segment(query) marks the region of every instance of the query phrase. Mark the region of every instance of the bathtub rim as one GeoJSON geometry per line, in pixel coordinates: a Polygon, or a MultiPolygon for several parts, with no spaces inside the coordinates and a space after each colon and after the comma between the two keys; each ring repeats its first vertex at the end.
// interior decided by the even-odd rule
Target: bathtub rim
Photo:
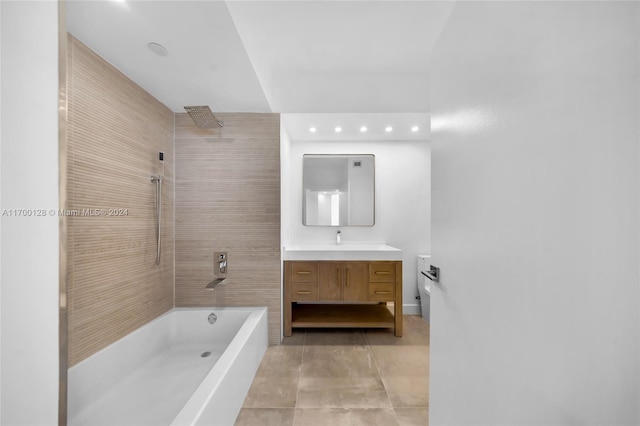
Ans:
{"type": "MultiPolygon", "coordinates": [[[[174,308],[190,310],[201,309],[207,310],[210,309],[221,310],[225,309],[230,310],[250,310],[251,312],[239,330],[216,363],[203,379],[184,406],[171,422],[169,426],[190,425],[195,425],[203,414],[207,406],[220,386],[224,377],[232,365],[237,355],[245,346],[255,330],[258,328],[260,321],[264,319],[265,325],[268,318],[268,309],[265,305],[264,307],[236,307],[214,308],[174,308]]],[[[264,355],[265,348],[260,358],[264,355]]]]}
{"type": "MultiPolygon", "coordinates": [[[[230,364],[235,357],[231,357],[230,350],[234,349],[234,354],[239,351],[249,338],[252,331],[258,327],[260,321],[263,317],[266,324],[269,310],[265,307],[214,307],[175,307],[158,316],[90,357],[83,360],[68,369],[71,374],[70,386],[74,383],[73,377],[78,373],[72,371],[87,368],[86,364],[91,362],[94,355],[105,356],[103,352],[119,342],[136,339],[137,335],[145,335],[148,330],[158,326],[158,323],[169,321],[168,327],[160,327],[161,334],[154,334],[155,343],[169,340],[172,333],[173,321],[171,317],[181,313],[198,312],[205,314],[213,312],[220,314],[227,312],[233,312],[248,313],[237,331],[214,366],[204,374],[201,381],[192,389],[188,400],[177,412],[174,418],[168,418],[166,424],[171,425],[178,424],[182,425],[194,423],[185,422],[175,423],[176,419],[184,412],[187,405],[193,407],[191,400],[201,388],[204,382],[211,383],[210,377],[215,369],[217,381],[224,377],[224,373],[228,368],[220,373],[221,367],[216,368],[223,359],[230,364]]],[[[68,421],[73,420],[80,411],[76,408],[82,407],[86,395],[79,398],[71,398],[67,399],[68,421]],[[71,411],[73,402],[76,409],[71,411]]],[[[196,412],[193,418],[197,420],[206,407],[205,403],[211,399],[211,395],[209,395],[196,412]]],[[[219,383],[208,393],[212,394],[218,387],[219,383]]],[[[265,328],[265,333],[269,332],[265,328]]],[[[136,356],[140,355],[136,351],[136,356]]]]}

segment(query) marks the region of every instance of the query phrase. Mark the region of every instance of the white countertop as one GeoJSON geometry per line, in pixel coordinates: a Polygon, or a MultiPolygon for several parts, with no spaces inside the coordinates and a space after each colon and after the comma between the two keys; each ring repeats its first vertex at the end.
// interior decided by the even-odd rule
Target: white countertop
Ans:
{"type": "Polygon", "coordinates": [[[335,244],[323,243],[293,244],[284,246],[284,260],[388,260],[393,261],[402,260],[403,250],[381,243],[374,242],[372,243],[349,243],[335,244]]]}

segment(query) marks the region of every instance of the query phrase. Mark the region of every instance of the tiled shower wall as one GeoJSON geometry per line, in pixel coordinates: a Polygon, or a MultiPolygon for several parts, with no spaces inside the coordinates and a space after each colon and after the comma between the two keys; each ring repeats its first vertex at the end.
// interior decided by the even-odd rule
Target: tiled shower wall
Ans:
{"type": "Polygon", "coordinates": [[[72,366],[172,308],[174,304],[173,274],[174,218],[173,127],[174,113],[85,46],[70,36],[69,41],[68,75],[69,105],[68,200],[70,209],[78,209],[78,216],[70,216],[67,239],[68,282],[69,363],[72,366]],[[150,175],[161,173],[158,151],[165,152],[163,192],[162,243],[161,266],[156,265],[155,186],[150,180],[150,175]],[[83,209],[105,209],[106,216],[89,215],[83,209]]]}
{"type": "Polygon", "coordinates": [[[269,311],[269,340],[272,345],[280,342],[280,266],[280,114],[228,113],[215,115],[225,123],[223,129],[198,129],[187,114],[176,114],[175,122],[176,176],[176,265],[175,302],[177,306],[267,306],[269,311]],[[213,251],[228,251],[228,277],[225,283],[214,290],[206,290],[205,286],[213,279],[213,251]]]}

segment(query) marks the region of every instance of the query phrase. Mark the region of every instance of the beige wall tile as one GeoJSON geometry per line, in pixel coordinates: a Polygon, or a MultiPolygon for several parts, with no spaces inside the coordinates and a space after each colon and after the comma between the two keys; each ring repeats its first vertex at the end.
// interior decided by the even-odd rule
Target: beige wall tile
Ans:
{"type": "Polygon", "coordinates": [[[216,113],[216,117],[225,123],[222,129],[199,129],[186,113],[175,115],[176,179],[176,306],[267,306],[269,310],[269,343],[274,344],[280,343],[281,263],[280,250],[280,114],[236,113],[216,113]],[[213,251],[228,251],[228,271],[226,283],[212,291],[204,289],[213,278],[213,251]]]}
{"type": "Polygon", "coordinates": [[[267,306],[269,310],[269,336],[271,344],[280,343],[280,183],[279,114],[216,114],[225,124],[224,129],[206,130],[197,128],[186,114],[175,114],[84,45],[69,36],[69,123],[68,196],[70,209],[125,208],[128,215],[117,217],[69,217],[68,239],[69,367],[121,338],[175,306],[267,306]],[[163,191],[163,249],[161,266],[155,265],[155,190],[149,176],[160,173],[158,151],[166,152],[163,191]],[[213,251],[229,251],[229,272],[226,284],[213,292],[203,289],[213,278],[213,251]],[[174,201],[174,147],[177,178],[174,201]]]}
{"type": "Polygon", "coordinates": [[[173,307],[173,247],[174,243],[173,214],[173,114],[170,110],[77,40],[69,35],[68,86],[69,95],[68,134],[68,201],[70,209],[127,209],[127,215],[98,217],[69,216],[67,241],[68,257],[68,295],[69,367],[73,365],[128,334],[173,307]],[[156,265],[155,204],[155,187],[150,181],[150,175],[159,173],[158,151],[165,151],[165,175],[163,191],[163,250],[161,266],[156,265]]]}

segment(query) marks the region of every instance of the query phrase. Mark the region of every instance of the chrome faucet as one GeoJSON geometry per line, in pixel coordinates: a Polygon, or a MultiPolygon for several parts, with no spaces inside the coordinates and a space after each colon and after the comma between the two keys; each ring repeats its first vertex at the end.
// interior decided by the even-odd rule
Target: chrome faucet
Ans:
{"type": "Polygon", "coordinates": [[[214,276],[218,277],[225,278],[227,273],[227,251],[220,252],[214,252],[214,276]]]}
{"type": "Polygon", "coordinates": [[[338,230],[336,236],[336,244],[339,245],[341,244],[341,232],[342,231],[338,230]]]}
{"type": "Polygon", "coordinates": [[[206,287],[206,289],[213,289],[224,282],[227,276],[227,252],[226,251],[222,252],[214,252],[214,280],[209,283],[206,287]]]}
{"type": "Polygon", "coordinates": [[[205,288],[208,289],[214,289],[224,281],[225,281],[226,278],[216,278],[215,280],[210,282],[205,288]]]}

